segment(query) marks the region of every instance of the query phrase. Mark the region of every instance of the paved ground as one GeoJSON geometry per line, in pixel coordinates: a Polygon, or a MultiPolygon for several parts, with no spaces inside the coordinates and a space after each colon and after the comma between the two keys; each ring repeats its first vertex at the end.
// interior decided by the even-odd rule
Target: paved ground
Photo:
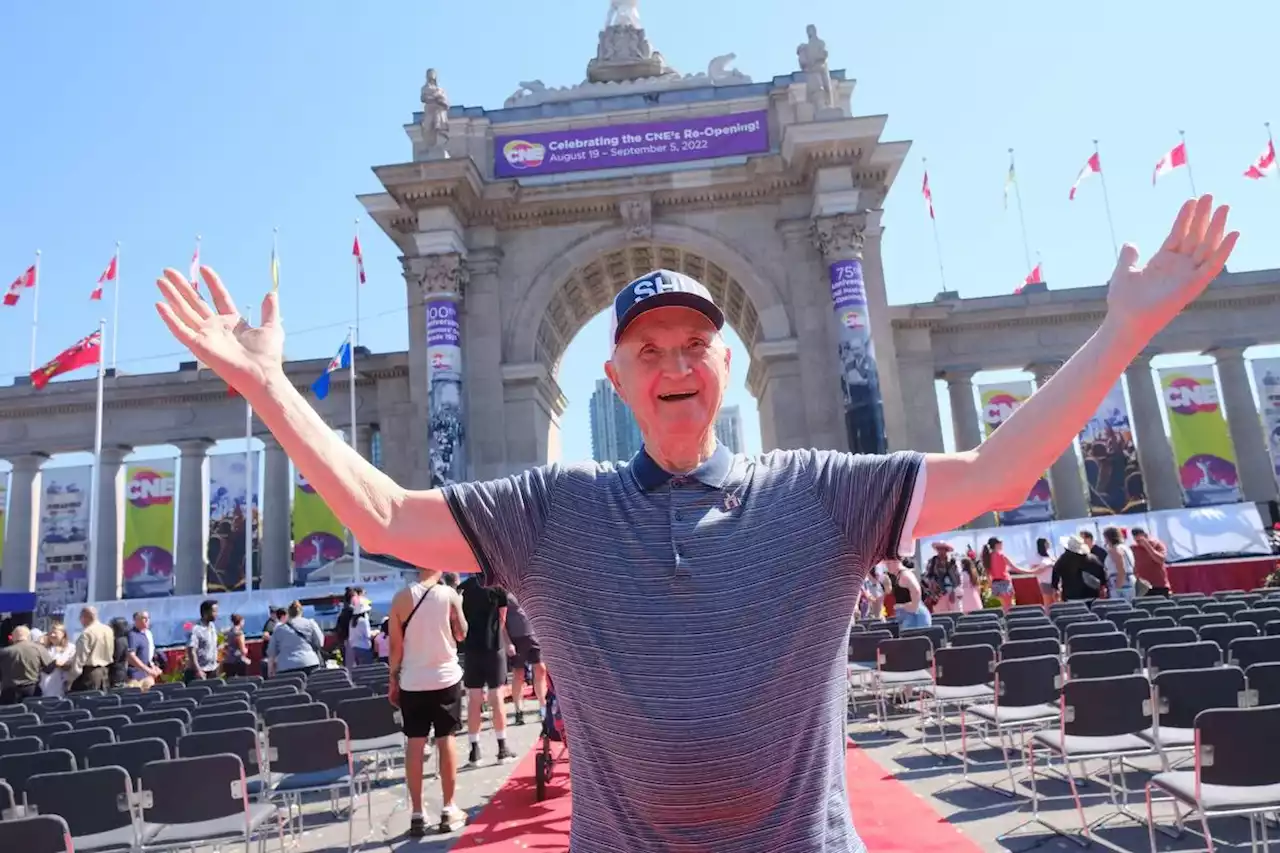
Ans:
{"type": "MultiPolygon", "coordinates": [[[[1006,798],[982,786],[998,785],[1007,789],[1009,782],[998,752],[970,740],[972,767],[985,762],[988,768],[970,771],[971,784],[963,780],[958,759],[942,759],[922,749],[918,719],[892,719],[887,735],[864,703],[850,719],[849,734],[869,755],[926,801],[940,816],[957,826],[984,851],[1080,850],[1074,841],[1059,837],[1039,826],[1025,827],[1005,838],[1032,815],[1027,798],[1006,798]]],[[[405,792],[398,769],[391,780],[373,791],[373,822],[369,824],[363,802],[355,821],[355,840],[361,850],[443,853],[452,849],[459,833],[413,841],[404,837],[409,815],[400,800],[405,792]]],[[[461,770],[457,804],[475,816],[505,781],[517,762],[496,765],[493,735],[487,725],[481,741],[486,754],[480,768],[461,770]]],[[[299,849],[308,853],[346,849],[347,825],[328,814],[325,803],[314,803],[307,808],[307,829],[299,849]]],[[[1041,804],[1041,816],[1070,831],[1079,831],[1079,820],[1065,781],[1040,779],[1041,791],[1048,799],[1041,804]]],[[[1132,851],[1150,850],[1146,827],[1122,818],[1109,823],[1096,837],[1109,846],[1132,851]]],[[[1217,840],[1230,841],[1236,846],[1219,845],[1219,850],[1248,849],[1248,823],[1241,819],[1224,819],[1213,823],[1217,840]]],[[[1092,821],[1111,812],[1105,785],[1095,781],[1080,788],[1087,818],[1092,821]]],[[[539,729],[535,722],[508,728],[509,743],[521,758],[534,744],[539,729]]],[[[1158,834],[1159,851],[1204,850],[1201,839],[1191,834],[1177,840],[1158,834]]],[[[1144,809],[1142,789],[1148,775],[1129,771],[1126,775],[1134,810],[1141,815],[1144,809]]],[[[433,777],[426,782],[426,808],[429,821],[440,812],[439,785],[433,777]]],[[[1165,826],[1171,823],[1171,804],[1157,803],[1157,820],[1165,826]]],[[[951,753],[959,753],[959,728],[948,727],[951,753]]],[[[929,745],[939,748],[937,727],[929,727],[929,745]]],[[[1089,772],[1105,771],[1104,762],[1090,762],[1089,772]]],[[[466,737],[457,739],[460,758],[465,757],[466,737]]],[[[883,803],[884,808],[911,808],[910,803],[883,803]]],[[[1031,789],[1021,780],[1017,788],[1024,796],[1031,789]]],[[[1156,768],[1156,760],[1143,760],[1141,766],[1156,768]]],[[[1027,775],[1019,769],[1016,775],[1023,781],[1027,775]]]]}

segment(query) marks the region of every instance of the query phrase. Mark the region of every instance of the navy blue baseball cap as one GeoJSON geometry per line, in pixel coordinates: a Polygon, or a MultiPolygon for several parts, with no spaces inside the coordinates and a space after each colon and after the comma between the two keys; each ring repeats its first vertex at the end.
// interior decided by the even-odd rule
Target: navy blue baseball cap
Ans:
{"type": "Polygon", "coordinates": [[[611,316],[611,342],[616,345],[625,329],[642,313],[656,308],[674,306],[690,308],[705,315],[718,330],[723,328],[725,320],[723,312],[715,303],[706,287],[691,277],[671,270],[659,269],[631,282],[616,295],[611,316]]]}

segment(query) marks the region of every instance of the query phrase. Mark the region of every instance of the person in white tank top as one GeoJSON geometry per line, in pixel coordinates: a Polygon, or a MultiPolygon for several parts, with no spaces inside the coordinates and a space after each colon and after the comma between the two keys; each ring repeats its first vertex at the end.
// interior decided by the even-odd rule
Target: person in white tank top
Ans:
{"type": "Polygon", "coordinates": [[[406,780],[412,807],[409,831],[411,837],[425,836],[422,797],[424,755],[428,739],[434,732],[439,760],[443,804],[439,831],[451,832],[466,823],[466,814],[453,803],[458,765],[453,736],[462,725],[463,672],[458,660],[457,645],[466,635],[467,627],[459,593],[439,582],[440,572],[422,570],[418,580],[398,592],[393,600],[389,618],[391,675],[387,699],[401,711],[403,733],[406,737],[406,780]]]}

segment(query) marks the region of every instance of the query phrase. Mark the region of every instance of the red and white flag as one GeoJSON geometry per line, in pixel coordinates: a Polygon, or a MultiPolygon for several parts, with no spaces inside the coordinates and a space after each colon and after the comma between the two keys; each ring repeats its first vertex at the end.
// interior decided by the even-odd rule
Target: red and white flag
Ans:
{"type": "Polygon", "coordinates": [[[359,285],[366,283],[366,277],[361,247],[357,235],[354,239],[352,253],[355,258],[359,285]]]}
{"type": "Polygon", "coordinates": [[[52,378],[68,373],[86,366],[97,364],[101,361],[102,340],[100,331],[94,331],[93,333],[57,355],[49,362],[33,371],[31,375],[31,384],[38,390],[44,388],[52,378]]]}
{"type": "Polygon", "coordinates": [[[1258,180],[1265,177],[1276,169],[1276,153],[1273,139],[1269,141],[1263,152],[1257,159],[1243,174],[1247,178],[1258,180]]]}
{"type": "Polygon", "coordinates": [[[1084,179],[1093,174],[1101,173],[1100,156],[1096,151],[1088,160],[1079,173],[1069,192],[1069,200],[1074,200],[1078,189],[1084,179]]]}
{"type": "Polygon", "coordinates": [[[189,282],[192,286],[194,290],[199,291],[200,285],[200,240],[198,237],[192,258],[189,271],[189,282]]]}
{"type": "Polygon", "coordinates": [[[1159,160],[1155,167],[1153,174],[1153,187],[1158,178],[1176,169],[1187,165],[1187,158],[1185,142],[1181,142],[1159,160]]]}
{"type": "Polygon", "coordinates": [[[936,219],[934,211],[932,194],[929,182],[929,177],[926,169],[924,174],[922,188],[922,194],[926,204],[927,210],[931,219],[936,219]]]}
{"type": "Polygon", "coordinates": [[[100,277],[90,297],[91,301],[101,301],[103,294],[104,284],[110,282],[115,282],[117,277],[118,256],[113,256],[108,267],[100,277]]]}
{"type": "Polygon", "coordinates": [[[1041,270],[1041,264],[1037,263],[1030,273],[1026,277],[1023,284],[1014,291],[1015,296],[1021,294],[1026,286],[1031,284],[1042,283],[1041,270]]]}
{"type": "Polygon", "coordinates": [[[22,290],[34,288],[37,282],[36,266],[32,265],[11,283],[3,299],[3,304],[7,306],[13,306],[18,303],[22,290]]]}

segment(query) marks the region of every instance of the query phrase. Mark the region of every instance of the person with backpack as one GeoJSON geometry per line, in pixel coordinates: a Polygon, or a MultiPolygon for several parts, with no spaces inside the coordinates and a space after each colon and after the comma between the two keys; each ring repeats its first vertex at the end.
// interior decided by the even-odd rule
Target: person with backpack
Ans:
{"type": "Polygon", "coordinates": [[[962,608],[961,595],[961,577],[954,550],[949,543],[942,541],[934,541],[933,546],[935,552],[926,565],[925,577],[926,601],[934,613],[960,612],[962,608]]]}
{"type": "Polygon", "coordinates": [[[303,615],[303,607],[300,601],[295,600],[287,607],[287,619],[278,625],[272,633],[268,648],[269,674],[274,677],[277,673],[297,671],[308,673],[320,667],[322,662],[320,655],[324,645],[323,633],[316,623],[303,615]]]}

